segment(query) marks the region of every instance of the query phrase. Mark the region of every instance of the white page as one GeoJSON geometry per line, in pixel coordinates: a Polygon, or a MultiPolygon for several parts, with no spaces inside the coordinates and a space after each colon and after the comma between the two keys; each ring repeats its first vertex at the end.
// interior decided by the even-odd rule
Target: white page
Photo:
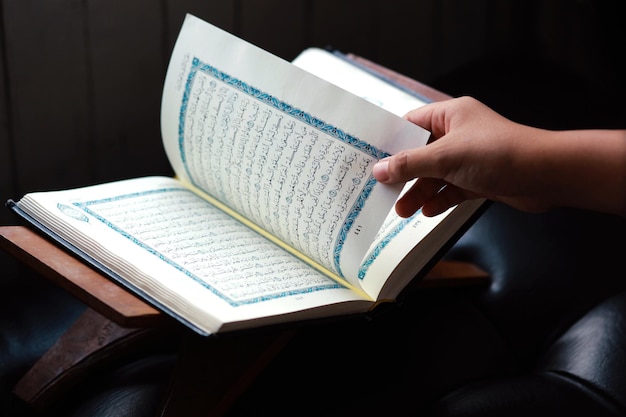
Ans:
{"type": "Polygon", "coordinates": [[[38,218],[44,218],[50,230],[79,247],[86,253],[175,313],[184,317],[208,334],[214,331],[224,322],[261,318],[307,310],[323,305],[361,299],[358,295],[265,239],[249,228],[212,206],[170,177],[146,177],[63,191],[30,193],[17,203],[22,209],[38,218]]]}
{"type": "Polygon", "coordinates": [[[303,51],[293,60],[293,64],[377,105],[401,117],[409,111],[426,104],[426,101],[393,86],[387,82],[357,67],[331,52],[318,48],[308,48],[303,51]]]}
{"type": "MultiPolygon", "coordinates": [[[[402,188],[377,184],[370,172],[374,164],[381,157],[407,148],[424,145],[430,135],[426,131],[375,105],[281,59],[188,14],[173,53],[165,83],[162,107],[162,130],[166,152],[178,177],[199,187],[228,205],[242,211],[245,216],[270,231],[289,244],[306,253],[316,252],[316,241],[322,239],[322,249],[311,256],[326,267],[354,283],[360,262],[402,188]],[[205,91],[229,89],[222,100],[225,106],[232,106],[228,121],[236,120],[237,112],[249,118],[249,114],[240,109],[259,105],[255,122],[266,119],[269,124],[263,134],[274,131],[286,136],[285,130],[292,122],[296,133],[303,129],[298,123],[304,120],[308,134],[320,138],[317,147],[306,149],[307,139],[295,145],[292,138],[285,142],[285,150],[293,149],[295,157],[288,160],[294,163],[287,171],[284,155],[266,155],[272,169],[267,168],[265,152],[250,153],[242,144],[244,135],[231,125],[224,127],[224,114],[219,112],[220,120],[197,116],[206,112],[197,110],[202,106],[209,108],[215,100],[205,91]],[[214,135],[215,129],[223,129],[224,135],[236,139],[231,142],[223,140],[208,152],[201,149],[208,146],[207,135],[214,135]],[[286,188],[291,187],[291,194],[267,193],[263,190],[273,180],[287,182],[286,188]],[[210,159],[218,152],[234,156],[238,151],[249,159],[239,158],[224,162],[228,158],[210,159]],[[190,166],[209,165],[210,176],[202,177],[199,170],[190,171],[190,166]],[[331,178],[341,176],[334,184],[336,190],[326,187],[325,181],[332,170],[331,178]],[[231,184],[224,183],[228,171],[239,170],[231,184]],[[241,195],[261,203],[248,207],[241,195]],[[324,153],[335,158],[332,166],[328,166],[329,158],[320,158],[324,153]],[[273,101],[260,103],[259,98],[270,96],[273,101]],[[329,204],[333,201],[340,201],[339,210],[329,204]],[[327,166],[315,165],[318,156],[327,166]],[[295,110],[305,115],[294,120],[295,110]],[[231,92],[233,84],[239,89],[231,92]],[[344,134],[347,140],[338,141],[344,134]]],[[[247,120],[243,118],[236,127],[245,130],[247,120]]],[[[257,141],[254,148],[264,152],[261,141],[257,141]]]]}

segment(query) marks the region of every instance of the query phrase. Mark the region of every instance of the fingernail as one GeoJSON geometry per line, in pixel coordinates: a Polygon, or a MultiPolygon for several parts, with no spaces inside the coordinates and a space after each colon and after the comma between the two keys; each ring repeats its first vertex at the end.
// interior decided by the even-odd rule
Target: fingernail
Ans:
{"type": "Polygon", "coordinates": [[[390,161],[385,160],[381,160],[375,164],[372,171],[375,178],[380,182],[384,182],[389,180],[388,168],[389,162],[390,161]]]}

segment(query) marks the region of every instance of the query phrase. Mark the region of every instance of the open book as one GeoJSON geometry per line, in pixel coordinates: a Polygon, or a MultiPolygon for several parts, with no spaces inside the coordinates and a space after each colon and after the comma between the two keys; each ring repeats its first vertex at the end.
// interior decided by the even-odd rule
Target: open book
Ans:
{"type": "Polygon", "coordinates": [[[473,218],[484,201],[468,201],[432,219],[418,213],[408,220],[398,217],[392,207],[404,188],[376,183],[371,170],[377,160],[403,149],[427,144],[429,133],[399,116],[426,102],[376,77],[331,52],[313,48],[304,51],[292,64],[193,16],[187,15],[174,49],[164,83],[161,114],[162,142],[176,177],[144,177],[68,190],[30,193],[6,204],[24,219],[139,296],[204,335],[264,325],[367,312],[383,301],[393,301],[412,280],[419,276],[473,218]]]}

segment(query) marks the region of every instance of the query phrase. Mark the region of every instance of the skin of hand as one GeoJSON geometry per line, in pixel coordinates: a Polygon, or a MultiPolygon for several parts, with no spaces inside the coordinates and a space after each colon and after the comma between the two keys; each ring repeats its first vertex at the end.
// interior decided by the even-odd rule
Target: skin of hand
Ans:
{"type": "Polygon", "coordinates": [[[483,197],[529,212],[542,212],[557,207],[576,207],[626,216],[626,130],[578,130],[556,131],[535,128],[514,122],[502,116],[476,99],[469,97],[461,97],[429,104],[411,111],[403,117],[431,132],[431,141],[425,146],[403,151],[380,161],[374,166],[373,174],[380,183],[403,183],[417,178],[414,184],[396,203],[396,213],[407,218],[421,208],[424,215],[434,216],[465,200],[483,197]]]}

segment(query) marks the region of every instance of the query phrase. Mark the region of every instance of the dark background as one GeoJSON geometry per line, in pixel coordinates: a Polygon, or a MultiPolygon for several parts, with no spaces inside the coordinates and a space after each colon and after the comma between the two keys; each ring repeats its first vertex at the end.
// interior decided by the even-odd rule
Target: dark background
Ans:
{"type": "MultiPolygon", "coordinates": [[[[551,1],[319,0],[221,0],[0,0],[0,200],[17,199],[27,192],[77,186],[135,176],[154,174],[172,175],[161,145],[159,118],[161,88],[169,56],[186,12],[192,13],[290,61],[307,46],[330,47],[359,54],[455,96],[469,94],[479,98],[503,114],[520,122],[548,128],[626,127],[624,64],[626,29],[623,1],[551,1]]],[[[0,253],[0,279],[12,280],[21,272],[14,261],[0,253]]],[[[7,208],[0,211],[0,225],[17,222],[7,208]]]]}

